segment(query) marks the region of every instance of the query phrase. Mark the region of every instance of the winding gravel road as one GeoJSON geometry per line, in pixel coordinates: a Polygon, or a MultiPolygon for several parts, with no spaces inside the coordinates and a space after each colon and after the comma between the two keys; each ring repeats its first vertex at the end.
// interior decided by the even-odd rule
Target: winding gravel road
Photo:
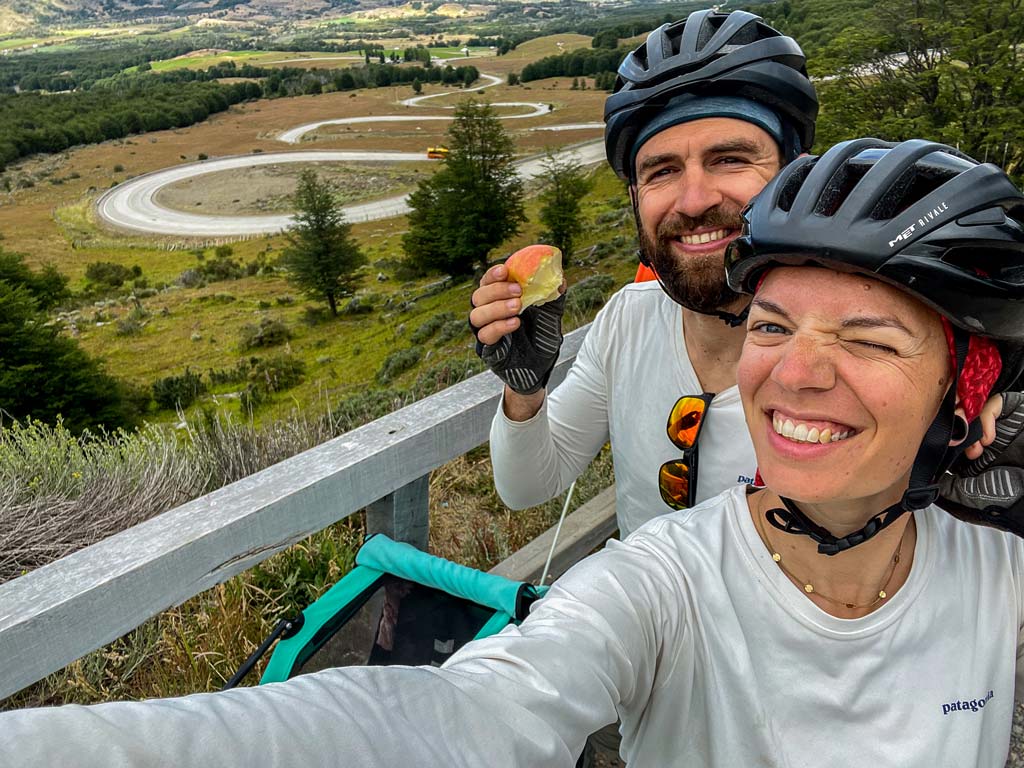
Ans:
{"type": "MultiPolygon", "coordinates": [[[[338,151],[323,150],[232,156],[186,164],[156,171],[136,177],[105,192],[95,204],[100,218],[110,225],[130,232],[187,237],[243,236],[253,234],[273,234],[289,227],[293,221],[291,215],[221,216],[190,213],[167,208],[156,201],[157,192],[168,185],[202,175],[241,168],[289,163],[333,162],[423,162],[422,152],[338,151]]],[[[325,125],[404,121],[451,120],[451,115],[395,115],[391,116],[367,116],[321,121],[302,125],[279,134],[278,140],[291,144],[297,144],[304,135],[325,125]]],[[[347,222],[358,222],[389,218],[408,212],[407,194],[343,207],[347,222]]],[[[597,141],[558,151],[558,157],[572,157],[585,166],[604,160],[603,143],[597,141]]],[[[505,115],[501,119],[520,119],[548,114],[552,110],[549,104],[529,102],[504,102],[492,104],[499,107],[524,107],[531,110],[523,114],[505,115]]],[[[528,179],[541,175],[544,158],[533,158],[515,164],[520,176],[528,179]]],[[[575,130],[604,127],[602,123],[578,123],[559,126],[544,126],[533,130],[575,130]]],[[[504,82],[498,76],[481,74],[484,84],[461,92],[481,90],[504,82]]],[[[425,101],[451,92],[414,97],[400,102],[402,106],[418,106],[425,101]]]]}

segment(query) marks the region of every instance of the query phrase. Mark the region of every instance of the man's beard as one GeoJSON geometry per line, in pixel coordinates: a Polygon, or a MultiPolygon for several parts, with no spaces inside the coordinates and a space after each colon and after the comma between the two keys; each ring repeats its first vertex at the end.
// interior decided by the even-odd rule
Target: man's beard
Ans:
{"type": "Polygon", "coordinates": [[[673,251],[672,243],[683,233],[700,228],[707,228],[736,230],[741,227],[742,221],[738,213],[731,213],[715,207],[696,219],[677,213],[659,222],[653,242],[643,227],[640,231],[640,245],[655,271],[666,294],[682,307],[698,313],[713,315],[736,302],[741,296],[728,287],[723,253],[681,257],[673,251]]]}

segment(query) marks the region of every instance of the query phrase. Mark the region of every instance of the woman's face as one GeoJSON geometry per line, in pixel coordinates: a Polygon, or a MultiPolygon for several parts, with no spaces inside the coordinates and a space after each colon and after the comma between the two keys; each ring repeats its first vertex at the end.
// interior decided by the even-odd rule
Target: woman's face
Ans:
{"type": "Polygon", "coordinates": [[[771,270],[753,300],[748,321],[748,330],[738,368],[738,383],[761,474],[770,488],[782,496],[810,503],[863,499],[886,505],[896,502],[907,487],[910,469],[925,433],[938,410],[950,378],[948,346],[938,315],[910,296],[876,280],[814,267],[786,267],[771,270]]]}

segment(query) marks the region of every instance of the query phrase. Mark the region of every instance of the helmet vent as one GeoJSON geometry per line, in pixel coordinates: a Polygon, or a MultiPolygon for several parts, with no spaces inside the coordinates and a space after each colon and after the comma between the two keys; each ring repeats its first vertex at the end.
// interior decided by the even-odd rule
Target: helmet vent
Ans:
{"type": "Polygon", "coordinates": [[[890,187],[877,203],[871,213],[871,218],[877,220],[888,220],[894,218],[941,186],[956,174],[946,169],[938,168],[932,165],[919,163],[908,168],[890,187]]]}
{"type": "Polygon", "coordinates": [[[864,167],[851,164],[844,164],[839,167],[825,185],[814,208],[814,214],[829,217],[835,215],[840,207],[863,176],[866,171],[864,167]]]}
{"type": "Polygon", "coordinates": [[[778,208],[784,211],[790,212],[794,201],[808,175],[814,167],[814,163],[807,162],[803,164],[787,176],[786,183],[780,191],[778,197],[778,208]]]}

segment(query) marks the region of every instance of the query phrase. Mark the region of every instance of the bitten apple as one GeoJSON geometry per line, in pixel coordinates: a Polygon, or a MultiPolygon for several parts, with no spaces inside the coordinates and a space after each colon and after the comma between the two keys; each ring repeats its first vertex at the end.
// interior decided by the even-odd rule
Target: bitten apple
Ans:
{"type": "Polygon", "coordinates": [[[520,312],[530,306],[545,303],[557,299],[560,294],[559,289],[563,281],[562,256],[561,250],[553,246],[536,244],[524,247],[510,256],[506,263],[510,280],[519,283],[522,288],[522,308],[520,312]]]}

